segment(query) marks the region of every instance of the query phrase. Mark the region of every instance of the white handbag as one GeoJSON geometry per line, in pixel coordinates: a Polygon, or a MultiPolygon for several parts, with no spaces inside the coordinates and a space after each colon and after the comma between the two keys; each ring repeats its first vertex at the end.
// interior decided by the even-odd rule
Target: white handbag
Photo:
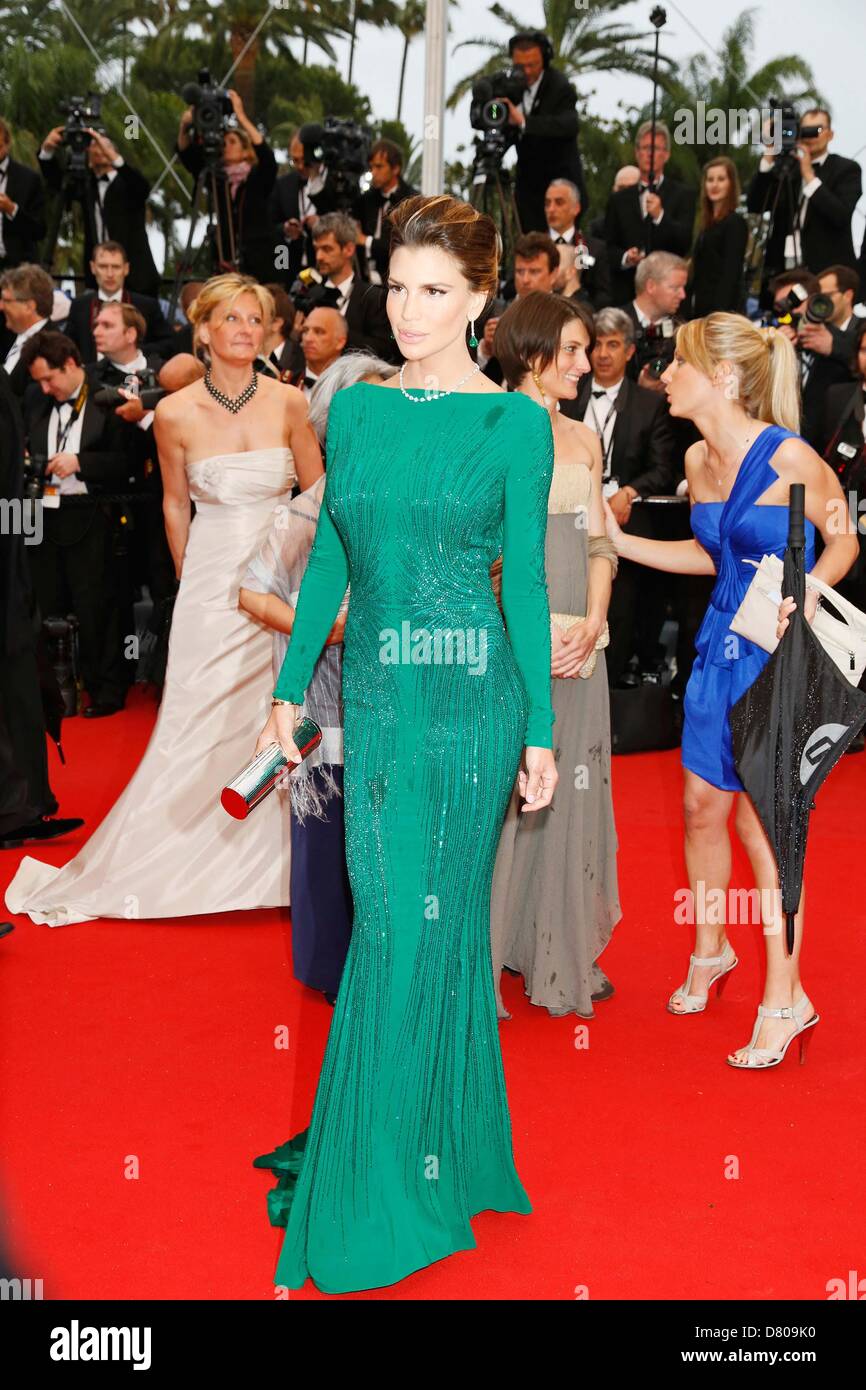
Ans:
{"type": "MultiPolygon", "coordinates": [[[[821,597],[811,627],[822,646],[848,681],[856,687],[866,667],[866,614],[817,577],[806,575],[806,587],[817,591],[821,597]],[[843,621],[833,616],[822,607],[824,597],[843,616],[843,621]]],[[[730,630],[772,653],[778,644],[776,633],[784,572],[783,562],[777,555],[764,555],[760,563],[750,560],[742,562],[756,566],[756,572],[742,601],[730,624],[730,630]]]]}

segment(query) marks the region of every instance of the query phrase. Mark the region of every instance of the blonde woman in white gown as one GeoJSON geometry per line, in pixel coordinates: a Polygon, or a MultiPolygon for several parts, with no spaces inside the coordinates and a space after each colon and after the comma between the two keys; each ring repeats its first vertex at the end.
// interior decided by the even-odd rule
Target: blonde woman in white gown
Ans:
{"type": "Polygon", "coordinates": [[[6,908],[52,926],[102,917],[144,919],[206,914],[289,904],[289,811],[283,796],[270,796],[246,822],[233,821],[219,805],[220,789],[246,763],[270,707],[272,684],[271,631],[238,607],[238,591],[249,560],[258,550],[296,481],[306,491],[323,472],[321,453],[302,392],[252,370],[274,310],[271,294],[250,278],[230,273],[212,279],[201,290],[191,312],[196,343],[205,346],[211,360],[208,376],[165,398],[158,406],[154,424],[164,484],[166,532],[180,582],[173,616],[164,693],[155,728],[141,763],[121,796],[78,855],[61,869],[26,856],[6,892],[6,908]]]}

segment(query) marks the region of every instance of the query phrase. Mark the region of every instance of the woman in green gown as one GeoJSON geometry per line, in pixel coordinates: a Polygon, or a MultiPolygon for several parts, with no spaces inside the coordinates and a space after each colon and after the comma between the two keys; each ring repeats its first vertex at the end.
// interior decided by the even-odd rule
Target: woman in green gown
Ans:
{"type": "Polygon", "coordinates": [[[498,839],[516,775],[526,812],[549,806],[557,778],[552,748],[549,613],[543,555],[554,445],[548,413],[525,395],[505,392],[477,372],[465,338],[498,288],[499,238],[492,220],[446,195],[408,198],[395,209],[387,292],[389,320],[405,361],[399,377],[381,385],[360,382],[336,394],[328,420],[326,485],[314,544],[299,595],[292,637],[275,689],[275,705],[256,749],[276,740],[297,760],[292,733],[304,691],[349,584],[343,670],[346,850],[356,914],[309,1127],[254,1163],[280,1176],[268,1199],[271,1221],[287,1226],[274,1283],[299,1289],[309,1275],[322,1291],[336,1293],[384,1286],[475,1242],[469,1218],[484,1209],[530,1213],[530,1202],[515,1169],[498,1031],[489,941],[490,892],[498,839]],[[501,552],[503,622],[491,585],[490,566],[501,552]]]}

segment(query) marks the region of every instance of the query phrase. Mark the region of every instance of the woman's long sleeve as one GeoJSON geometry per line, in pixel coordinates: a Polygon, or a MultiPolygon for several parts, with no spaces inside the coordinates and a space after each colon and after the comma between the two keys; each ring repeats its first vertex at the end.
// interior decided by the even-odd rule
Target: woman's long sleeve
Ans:
{"type": "Polygon", "coordinates": [[[543,408],[529,401],[527,409],[534,412],[526,428],[515,432],[513,457],[509,460],[505,483],[503,531],[502,604],[509,638],[530,702],[524,745],[552,748],[551,661],[550,617],[545,568],[545,549],[548,498],[552,481],[554,446],[550,420],[543,408]]]}
{"type": "Polygon", "coordinates": [[[324,490],[313,545],[300,587],[289,646],[278,677],[274,694],[278,698],[301,703],[319,657],[336,618],[348,585],[349,569],[345,548],[329,512],[329,492],[339,465],[334,461],[337,453],[337,417],[341,412],[336,408],[339,397],[335,397],[329,414],[327,455],[328,459],[324,490]]]}

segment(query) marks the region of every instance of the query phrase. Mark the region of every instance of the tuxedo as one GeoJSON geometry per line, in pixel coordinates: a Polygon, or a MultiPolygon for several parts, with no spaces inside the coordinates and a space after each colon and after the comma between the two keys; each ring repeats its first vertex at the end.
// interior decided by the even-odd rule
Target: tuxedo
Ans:
{"type": "Polygon", "coordinates": [[[378,190],[371,187],[357,198],[351,213],[360,225],[365,237],[369,236],[373,238],[369,252],[363,247],[359,247],[359,254],[365,251],[365,259],[376,271],[383,282],[387,274],[391,240],[391,229],[387,213],[407,198],[416,195],[417,190],[403,180],[402,175],[387,198],[378,190]]]}
{"type": "MultiPolygon", "coordinates": [[[[43,543],[29,548],[36,597],[43,618],[72,610],[79,620],[79,645],[83,682],[93,702],[122,705],[133,676],[132,664],[124,658],[124,637],[131,632],[126,555],[120,540],[120,504],[107,500],[111,493],[128,491],[134,483],[136,461],[124,423],[95,404],[89,394],[81,415],[81,438],[76,451],[80,466],[78,478],[87,484],[88,495],[61,497],[59,509],[42,508],[43,543]]],[[[25,399],[25,416],[30,455],[49,455],[49,429],[56,401],[41,394],[25,399]]]]}
{"type": "Polygon", "coordinates": [[[391,330],[385,307],[386,291],[384,287],[371,284],[361,280],[356,274],[344,316],[348,330],[346,351],[363,351],[376,354],[391,362],[400,363],[402,359],[391,336],[391,330]]]}
{"type": "MultiPolygon", "coordinates": [[[[681,476],[677,466],[673,432],[665,398],[660,394],[637,385],[626,376],[622,382],[613,407],[615,414],[610,455],[610,475],[618,479],[620,486],[631,485],[641,496],[673,494],[681,476]]],[[[592,386],[599,389],[589,374],[581,378],[577,395],[574,399],[561,401],[561,413],[572,419],[583,421],[590,407],[592,386]]]]}
{"type": "MultiPolygon", "coordinates": [[[[839,383],[830,387],[826,394],[821,450],[826,461],[837,475],[848,503],[852,521],[866,517],[866,440],[864,436],[864,417],[866,413],[863,382],[859,380],[852,384],[839,383]]],[[[866,607],[866,536],[858,524],[859,555],[853,567],[836,586],[844,596],[861,608],[866,607]]]]}
{"type": "Polygon", "coordinates": [[[695,212],[695,192],[665,175],[656,188],[663,210],[661,222],[657,225],[650,218],[644,219],[641,210],[641,185],[633,185],[613,193],[608,202],[605,218],[605,234],[611,266],[614,305],[623,305],[635,296],[635,268],[622,266],[622,259],[626,251],[633,247],[648,251],[663,250],[685,257],[691,247],[695,212]]]}
{"type": "MultiPolygon", "coordinates": [[[[89,290],[73,299],[63,331],[78,345],[84,363],[97,362],[97,351],[93,336],[93,325],[101,307],[101,303],[96,290],[89,290]]],[[[153,351],[163,356],[163,347],[172,345],[174,337],[157,299],[130,291],[125,286],[122,296],[123,302],[129,303],[140,312],[146,323],[145,342],[153,351]]]]}
{"type": "MultiPolygon", "coordinates": [[[[46,234],[44,187],[38,173],[7,155],[3,163],[5,167],[5,193],[18,206],[14,218],[0,212],[0,270],[13,268],[23,263],[37,263],[39,258],[39,244],[46,234]]],[[[2,186],[2,173],[0,173],[0,186],[2,186]]]]}
{"type": "Polygon", "coordinates": [[[579,190],[582,209],[586,210],[589,203],[577,140],[578,131],[577,92],[562,71],[548,66],[543,72],[524,126],[518,127],[515,196],[522,233],[548,230],[543,204],[546,190],[553,178],[565,178],[575,183],[579,190]]]}
{"type": "Polygon", "coordinates": [[[825,400],[828,390],[839,385],[846,386],[855,380],[850,366],[859,320],[853,316],[846,329],[842,330],[834,325],[827,325],[833,339],[833,347],[830,355],[812,354],[806,373],[802,371],[804,365],[802,353],[797,352],[801,364],[801,386],[802,416],[800,433],[816,450],[820,450],[823,442],[825,411],[825,400]],[[806,378],[802,385],[803,374],[806,378]]]}
{"type": "MultiPolygon", "coordinates": [[[[146,229],[146,206],[151,184],[138,170],[125,162],[117,170],[116,175],[106,186],[102,201],[105,234],[101,239],[117,240],[124,248],[130,265],[127,286],[129,290],[155,297],[159,290],[160,279],[151,251],[146,229]]],[[[90,268],[96,230],[95,209],[99,200],[97,179],[92,170],[87,170],[85,186],[86,206],[84,252],[84,277],[86,286],[94,288],[96,283],[90,268]]],[[[46,186],[58,194],[62,186],[63,174],[57,157],[45,158],[40,157],[39,164],[46,186]]]]}
{"type": "MultiPolygon", "coordinates": [[[[829,152],[820,163],[813,166],[820,185],[810,198],[802,197],[802,179],[797,169],[788,185],[792,191],[790,201],[786,188],[782,189],[777,206],[772,233],[765,252],[764,280],[768,280],[785,269],[785,241],[799,212],[802,218],[800,237],[800,263],[817,275],[832,264],[856,265],[851,226],[852,216],[861,195],[862,171],[857,162],[829,152]]],[[[772,206],[778,184],[771,172],[761,172],[760,167],[751,180],[747,193],[748,211],[758,213],[772,206]]]]}
{"type": "MultiPolygon", "coordinates": [[[[31,384],[31,379],[29,371],[25,366],[20,355],[10,370],[5,366],[5,361],[18,335],[4,325],[0,330],[0,364],[15,396],[22,398],[31,384]]],[[[47,319],[34,327],[33,337],[37,331],[51,327],[51,321],[47,319]]]]}
{"type": "MultiPolygon", "coordinates": [[[[315,255],[309,228],[304,228],[302,236],[290,241],[286,239],[283,228],[285,222],[291,219],[301,220],[301,208],[300,193],[307,183],[295,168],[276,179],[268,201],[268,218],[274,229],[275,244],[281,243],[287,265],[285,269],[276,273],[276,277],[289,289],[304,266],[315,267],[315,255]]],[[[338,209],[338,200],[327,179],[319,192],[308,196],[318,217],[338,209]]]]}
{"type": "MultiPolygon", "coordinates": [[[[675,444],[666,402],[661,395],[637,385],[626,376],[622,380],[613,407],[614,420],[612,437],[606,428],[602,433],[602,446],[607,464],[607,476],[636,489],[640,497],[673,493],[679,480],[675,459],[675,444]]],[[[608,612],[610,644],[606,654],[608,681],[613,686],[620,680],[634,652],[638,653],[642,668],[650,669],[657,661],[659,633],[664,619],[669,581],[657,573],[621,559],[608,612]]],[[[592,389],[601,389],[591,376],[582,377],[576,399],[561,402],[561,413],[592,426],[590,407],[593,402],[592,389]]],[[[637,503],[626,529],[636,534],[653,535],[654,514],[637,503]]]]}

